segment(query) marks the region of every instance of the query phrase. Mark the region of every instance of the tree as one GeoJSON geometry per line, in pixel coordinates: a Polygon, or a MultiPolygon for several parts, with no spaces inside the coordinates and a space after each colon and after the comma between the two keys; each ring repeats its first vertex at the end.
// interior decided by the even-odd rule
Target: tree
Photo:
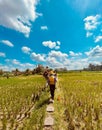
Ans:
{"type": "Polygon", "coordinates": [[[21,73],[17,68],[11,72],[16,76],[20,75],[21,73]]]}
{"type": "Polygon", "coordinates": [[[36,73],[40,74],[44,71],[44,67],[43,66],[39,64],[36,68],[36,70],[35,68],[36,73]]]}
{"type": "Polygon", "coordinates": [[[4,70],[0,69],[0,75],[3,75],[3,71],[4,70]]]}
{"type": "Polygon", "coordinates": [[[88,68],[84,68],[83,70],[84,70],[97,71],[101,71],[102,69],[102,62],[100,65],[96,64],[98,65],[90,64],[89,64],[88,68]]]}
{"type": "Polygon", "coordinates": [[[95,70],[95,65],[91,64],[89,64],[88,68],[90,68],[88,69],[92,71],[95,70]]]}
{"type": "Polygon", "coordinates": [[[28,69],[26,69],[24,73],[27,77],[30,73],[30,70],[28,69]]]}
{"type": "Polygon", "coordinates": [[[36,69],[33,69],[32,72],[32,74],[35,74],[36,73],[36,69]]]}

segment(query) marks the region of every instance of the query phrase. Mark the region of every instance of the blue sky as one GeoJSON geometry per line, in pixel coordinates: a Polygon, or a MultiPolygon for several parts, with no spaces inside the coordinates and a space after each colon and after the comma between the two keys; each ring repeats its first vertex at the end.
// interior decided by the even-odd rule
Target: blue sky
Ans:
{"type": "Polygon", "coordinates": [[[24,70],[28,68],[31,69],[35,68],[37,64],[40,64],[54,68],[60,68],[65,67],[69,70],[76,69],[81,69],[87,67],[90,63],[95,64],[101,64],[102,62],[102,5],[102,0],[24,0],[18,0],[16,1],[12,0],[6,1],[8,0],[1,0],[0,3],[0,69],[7,70],[13,70],[17,68],[20,70],[24,70]]]}

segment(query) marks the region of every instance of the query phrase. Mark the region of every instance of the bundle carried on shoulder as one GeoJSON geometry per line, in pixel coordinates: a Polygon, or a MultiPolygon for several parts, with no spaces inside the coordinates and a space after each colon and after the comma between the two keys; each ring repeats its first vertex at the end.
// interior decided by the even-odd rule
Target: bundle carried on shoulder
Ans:
{"type": "Polygon", "coordinates": [[[55,77],[53,76],[49,76],[49,83],[50,85],[54,85],[55,83],[55,77]]]}
{"type": "Polygon", "coordinates": [[[48,75],[48,71],[45,71],[43,74],[43,75],[47,80],[48,75]]]}
{"type": "Polygon", "coordinates": [[[56,82],[55,72],[54,74],[52,70],[49,75],[48,80],[49,85],[54,85],[56,82]]]}

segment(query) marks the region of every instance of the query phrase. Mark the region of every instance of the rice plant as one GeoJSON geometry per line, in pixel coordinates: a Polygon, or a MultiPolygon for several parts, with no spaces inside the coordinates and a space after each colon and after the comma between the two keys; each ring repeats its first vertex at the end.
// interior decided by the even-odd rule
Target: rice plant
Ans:
{"type": "Polygon", "coordinates": [[[45,88],[45,81],[42,76],[41,76],[35,75],[37,76],[19,77],[14,77],[7,79],[4,78],[0,79],[0,129],[5,130],[10,130],[24,128],[24,120],[30,117],[31,116],[31,112],[36,106],[36,102],[39,101],[40,98],[45,88]]]}
{"type": "Polygon", "coordinates": [[[64,98],[65,112],[66,120],[68,124],[68,130],[101,130],[102,126],[102,90],[102,86],[101,73],[85,72],[78,73],[78,72],[69,73],[60,75],[60,85],[64,93],[64,98]]]}

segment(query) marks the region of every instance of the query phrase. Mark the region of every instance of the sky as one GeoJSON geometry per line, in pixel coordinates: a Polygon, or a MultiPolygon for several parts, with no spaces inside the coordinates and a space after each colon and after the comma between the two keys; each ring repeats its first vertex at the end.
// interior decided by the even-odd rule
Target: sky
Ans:
{"type": "Polygon", "coordinates": [[[66,68],[69,70],[76,70],[80,69],[87,68],[89,64],[102,64],[102,6],[102,0],[0,0],[0,69],[7,71],[15,70],[16,68],[20,70],[33,69],[39,64],[53,68],[66,68]]]}

